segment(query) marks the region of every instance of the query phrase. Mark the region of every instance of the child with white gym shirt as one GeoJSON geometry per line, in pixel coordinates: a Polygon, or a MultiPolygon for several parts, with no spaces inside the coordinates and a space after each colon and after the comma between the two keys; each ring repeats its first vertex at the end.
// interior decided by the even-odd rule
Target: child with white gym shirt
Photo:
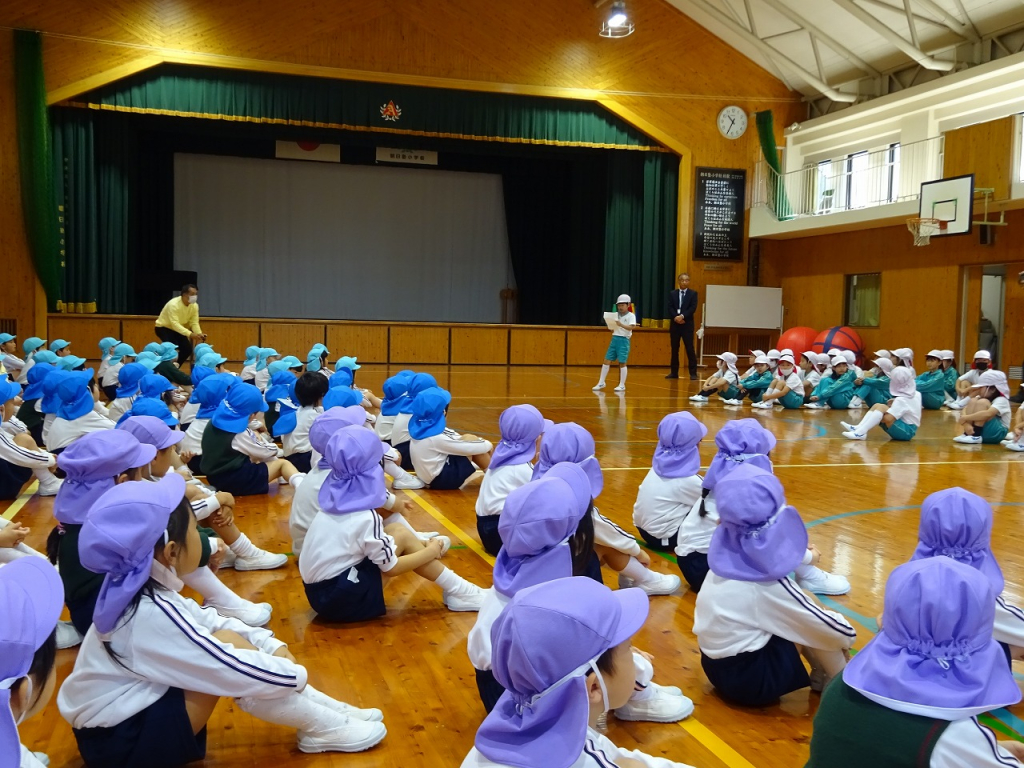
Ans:
{"type": "Polygon", "coordinates": [[[635,314],[630,311],[631,298],[625,294],[621,294],[616,301],[616,307],[618,315],[615,322],[616,326],[612,333],[612,338],[601,371],[599,382],[593,387],[594,391],[603,390],[606,386],[605,381],[612,362],[619,362],[619,382],[614,391],[625,391],[625,385],[627,374],[627,365],[630,348],[630,340],[634,329],[638,327],[635,314]]]}

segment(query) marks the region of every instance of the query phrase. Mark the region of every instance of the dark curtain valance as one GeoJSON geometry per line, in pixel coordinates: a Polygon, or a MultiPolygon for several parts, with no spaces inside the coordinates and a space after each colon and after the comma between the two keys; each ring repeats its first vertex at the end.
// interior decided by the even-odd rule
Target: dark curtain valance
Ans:
{"type": "Polygon", "coordinates": [[[670,151],[594,102],[339,80],[171,64],[164,64],[75,98],[70,105],[138,113],[423,136],[427,137],[664,152],[670,151]]]}

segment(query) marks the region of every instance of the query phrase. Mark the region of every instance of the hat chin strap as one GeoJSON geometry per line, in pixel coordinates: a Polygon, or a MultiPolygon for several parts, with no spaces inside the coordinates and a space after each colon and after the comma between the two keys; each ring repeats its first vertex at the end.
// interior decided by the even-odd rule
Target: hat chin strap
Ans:
{"type": "Polygon", "coordinates": [[[595,674],[602,692],[603,706],[603,711],[607,712],[610,708],[606,684],[602,674],[597,666],[597,657],[581,665],[544,690],[522,701],[516,701],[516,713],[521,716],[526,709],[531,709],[544,698],[571,680],[585,676],[592,670],[595,674]]]}

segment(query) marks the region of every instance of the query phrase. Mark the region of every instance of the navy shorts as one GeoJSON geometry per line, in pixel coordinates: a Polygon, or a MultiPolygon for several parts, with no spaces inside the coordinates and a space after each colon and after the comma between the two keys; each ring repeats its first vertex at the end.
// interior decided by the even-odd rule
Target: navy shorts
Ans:
{"type": "Polygon", "coordinates": [[[449,455],[444,466],[441,471],[429,484],[430,490],[458,490],[477,469],[468,457],[459,455],[449,455]]]}
{"type": "Polygon", "coordinates": [[[503,544],[498,528],[500,520],[500,515],[487,515],[485,516],[477,516],[477,530],[484,549],[489,554],[493,556],[497,556],[503,544]]]}
{"type": "Polygon", "coordinates": [[[0,500],[13,500],[17,498],[22,488],[33,476],[32,469],[13,464],[0,458],[0,500]]]}
{"type": "Polygon", "coordinates": [[[184,690],[172,687],[158,700],[144,710],[128,718],[116,726],[78,729],[73,730],[82,757],[87,768],[173,768],[204,759],[206,752],[206,728],[194,735],[185,705],[184,690]]]}
{"type": "Polygon", "coordinates": [[[603,580],[600,560],[595,551],[591,556],[584,571],[581,575],[603,584],[603,580]]]}
{"type": "Polygon", "coordinates": [[[235,496],[243,496],[267,494],[269,490],[269,470],[266,463],[254,463],[247,460],[242,466],[234,470],[207,476],[208,483],[218,490],[230,493],[235,496]]]}
{"type": "Polygon", "coordinates": [[[396,449],[401,454],[401,466],[407,470],[413,467],[411,459],[410,448],[411,444],[409,440],[405,442],[395,445],[393,443],[392,447],[396,449]]]}
{"type": "Polygon", "coordinates": [[[369,620],[385,615],[386,609],[383,593],[383,579],[381,571],[378,566],[368,559],[364,560],[333,578],[325,581],[304,584],[306,595],[310,605],[324,621],[335,622],[356,622],[369,620]]]}
{"type": "Polygon", "coordinates": [[[707,556],[705,553],[693,552],[685,556],[677,556],[677,564],[683,576],[694,593],[699,592],[709,571],[707,556]]]}
{"type": "Polygon", "coordinates": [[[28,428],[28,431],[35,441],[37,446],[44,447],[44,442],[42,434],[43,430],[43,422],[41,419],[38,423],[28,428]]]}
{"type": "Polygon", "coordinates": [[[643,529],[637,526],[637,530],[648,547],[657,551],[666,552],[673,552],[677,544],[677,533],[667,540],[659,539],[654,537],[643,529]]]}
{"type": "Polygon", "coordinates": [[[742,706],[763,707],[770,705],[786,694],[810,686],[810,679],[794,642],[773,635],[764,648],[721,659],[712,659],[701,653],[702,668],[719,695],[728,702],[742,706]]]}
{"type": "Polygon", "coordinates": [[[283,457],[287,460],[301,473],[307,474],[310,472],[312,451],[308,451],[293,454],[283,457]]]}
{"type": "Polygon", "coordinates": [[[505,689],[499,684],[490,670],[485,671],[477,669],[475,670],[477,687],[482,702],[487,713],[491,712],[499,699],[505,693],[505,689]]]}
{"type": "Polygon", "coordinates": [[[85,598],[76,600],[66,600],[66,604],[69,611],[71,622],[80,633],[84,635],[92,624],[94,611],[99,594],[98,589],[85,598]]]}

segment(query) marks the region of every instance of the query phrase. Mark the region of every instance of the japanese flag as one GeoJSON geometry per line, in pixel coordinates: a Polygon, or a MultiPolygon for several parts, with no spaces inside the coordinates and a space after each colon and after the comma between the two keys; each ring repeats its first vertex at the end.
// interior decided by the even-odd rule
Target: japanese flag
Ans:
{"type": "Polygon", "coordinates": [[[317,142],[303,141],[296,142],[277,140],[275,156],[280,159],[292,159],[339,163],[341,158],[340,145],[332,144],[322,144],[317,142]]]}

